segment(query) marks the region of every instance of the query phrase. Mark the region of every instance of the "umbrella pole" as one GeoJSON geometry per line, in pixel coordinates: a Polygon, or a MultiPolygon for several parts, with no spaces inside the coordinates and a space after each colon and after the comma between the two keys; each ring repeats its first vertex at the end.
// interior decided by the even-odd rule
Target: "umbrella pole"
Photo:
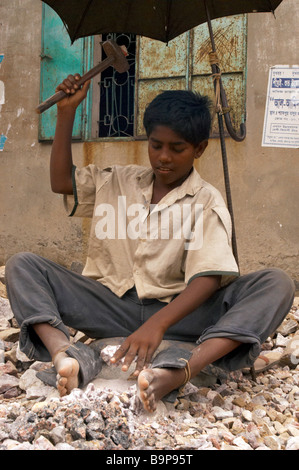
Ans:
{"type": "Polygon", "coordinates": [[[239,265],[237,245],[234,219],[232,199],[230,185],[230,181],[229,174],[227,157],[226,146],[224,135],[223,116],[218,112],[217,112],[219,132],[220,136],[220,140],[222,156],[222,161],[223,165],[226,195],[228,209],[230,213],[232,224],[232,247],[235,259],[238,265],[239,265]]]}
{"type": "MultiPolygon", "coordinates": [[[[229,210],[232,222],[232,245],[233,253],[235,257],[237,263],[239,266],[235,227],[233,209],[232,198],[231,194],[229,173],[228,166],[226,147],[225,139],[224,135],[223,114],[221,103],[221,94],[220,89],[221,85],[220,80],[220,69],[217,63],[217,60],[211,60],[211,64],[212,72],[214,79],[214,84],[216,96],[216,110],[217,114],[221,148],[223,165],[225,186],[228,210],[229,210]]],[[[208,9],[205,1],[204,1],[206,10],[208,27],[209,31],[212,48],[212,53],[215,57],[216,52],[216,48],[214,38],[211,21],[208,9]]]]}
{"type": "MultiPolygon", "coordinates": [[[[228,167],[226,147],[224,134],[223,115],[221,100],[221,83],[220,70],[217,61],[213,60],[211,63],[212,73],[215,79],[214,84],[216,95],[216,109],[218,120],[219,131],[222,155],[222,157],[227,202],[228,210],[229,210],[232,222],[232,248],[237,264],[239,265],[237,246],[233,210],[228,167]],[[218,91],[217,88],[217,79],[218,81],[218,91]]],[[[206,11],[213,56],[216,54],[216,50],[213,32],[209,12],[206,4],[206,0],[204,0],[206,11]]],[[[236,140],[240,141],[245,138],[245,127],[241,127],[241,135],[239,139],[232,129],[228,129],[231,136],[236,140]]],[[[254,364],[250,369],[252,380],[256,382],[256,370],[255,372],[254,364]]]]}

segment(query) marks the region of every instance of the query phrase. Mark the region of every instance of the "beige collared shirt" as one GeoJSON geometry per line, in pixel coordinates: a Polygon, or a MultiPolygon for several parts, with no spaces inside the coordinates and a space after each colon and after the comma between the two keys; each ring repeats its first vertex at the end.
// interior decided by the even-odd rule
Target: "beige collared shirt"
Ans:
{"type": "Polygon", "coordinates": [[[79,169],[74,167],[73,178],[74,196],[65,196],[65,205],[70,216],[92,217],[91,229],[87,259],[83,275],[96,279],[109,288],[120,297],[129,289],[135,285],[139,298],[157,298],[168,303],[175,294],[179,294],[194,277],[217,274],[222,276],[222,286],[238,275],[238,267],[231,250],[231,219],[220,192],[203,180],[194,168],[182,185],[169,192],[156,206],[151,205],[153,186],[153,169],[133,165],[125,166],[115,166],[102,170],[93,164],[79,169]]]}

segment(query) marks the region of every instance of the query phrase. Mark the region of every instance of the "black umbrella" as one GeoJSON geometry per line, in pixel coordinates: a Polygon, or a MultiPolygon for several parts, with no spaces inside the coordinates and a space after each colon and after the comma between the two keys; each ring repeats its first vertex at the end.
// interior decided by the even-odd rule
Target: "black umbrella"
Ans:
{"type": "Polygon", "coordinates": [[[68,32],[72,42],[79,38],[98,34],[113,33],[127,33],[141,35],[167,43],[172,39],[185,32],[203,23],[207,22],[209,29],[212,50],[210,60],[214,81],[216,100],[216,110],[218,121],[222,155],[227,203],[232,220],[232,239],[234,255],[238,261],[234,221],[224,133],[224,121],[228,132],[235,141],[243,141],[246,135],[245,125],[241,124],[239,134],[235,131],[231,122],[227,100],[221,79],[221,72],[216,52],[211,20],[226,16],[249,13],[266,12],[274,12],[283,0],[130,0],[42,0],[47,4],[60,16],[68,32]]]}
{"type": "Polygon", "coordinates": [[[207,22],[206,7],[208,8],[211,19],[227,16],[255,12],[273,12],[283,0],[159,0],[50,0],[43,0],[54,9],[64,22],[72,41],[82,37],[113,32],[120,33],[130,33],[140,35],[167,42],[200,24],[207,22]]]}

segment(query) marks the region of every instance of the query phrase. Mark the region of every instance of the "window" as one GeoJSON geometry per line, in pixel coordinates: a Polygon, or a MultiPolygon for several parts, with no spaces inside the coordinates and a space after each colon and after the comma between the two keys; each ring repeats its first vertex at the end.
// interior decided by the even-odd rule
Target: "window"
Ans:
{"type": "MultiPolygon", "coordinates": [[[[124,74],[118,74],[111,66],[94,79],[88,97],[78,110],[74,127],[73,138],[81,140],[114,139],[141,139],[145,137],[142,122],[143,114],[146,104],[154,98],[160,91],[168,89],[191,89],[214,98],[214,89],[209,56],[211,48],[207,24],[201,25],[171,41],[168,45],[148,38],[124,34],[115,34],[79,39],[72,45],[61,20],[51,8],[43,3],[43,20],[41,66],[41,86],[40,101],[44,100],[53,93],[57,84],[70,73],[83,73],[104,58],[100,42],[112,38],[120,45],[125,44],[129,52],[128,60],[130,64],[130,70],[124,74]]],[[[228,99],[233,124],[237,130],[245,117],[247,29],[247,15],[242,15],[212,20],[214,36],[221,69],[223,83],[228,99]]],[[[50,140],[54,137],[56,108],[52,107],[40,116],[39,140],[50,140]]],[[[213,134],[217,135],[216,125],[213,134]]]]}
{"type": "MultiPolygon", "coordinates": [[[[101,73],[100,80],[96,78],[95,81],[100,90],[98,99],[93,98],[93,106],[97,109],[96,113],[99,118],[95,120],[96,130],[94,137],[130,137],[134,136],[134,120],[135,80],[136,50],[136,35],[130,34],[107,34],[102,36],[102,41],[113,40],[118,44],[125,45],[127,49],[128,53],[127,59],[130,65],[129,72],[120,74],[111,66],[101,73]]],[[[105,55],[103,50],[103,60],[105,55]]]]}

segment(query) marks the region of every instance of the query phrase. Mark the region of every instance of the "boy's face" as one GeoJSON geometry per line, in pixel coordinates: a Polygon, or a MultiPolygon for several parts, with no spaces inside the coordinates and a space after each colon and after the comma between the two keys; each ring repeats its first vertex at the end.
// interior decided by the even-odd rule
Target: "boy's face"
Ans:
{"type": "Polygon", "coordinates": [[[193,165],[195,158],[199,158],[204,151],[208,143],[207,141],[201,142],[197,148],[190,143],[186,141],[179,135],[167,126],[160,125],[155,127],[149,137],[148,147],[149,159],[157,182],[162,186],[168,187],[171,189],[180,185],[188,176],[193,165]]]}

